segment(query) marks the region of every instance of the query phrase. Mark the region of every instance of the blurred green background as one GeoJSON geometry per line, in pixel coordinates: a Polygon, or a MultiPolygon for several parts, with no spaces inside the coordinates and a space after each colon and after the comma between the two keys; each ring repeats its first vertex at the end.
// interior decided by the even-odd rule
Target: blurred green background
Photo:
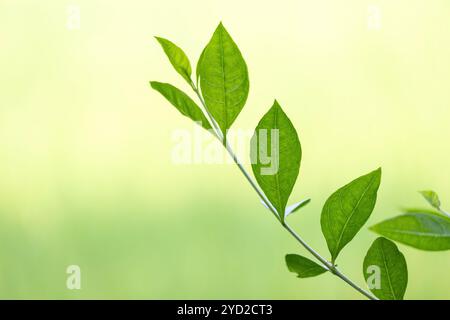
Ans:
{"type": "MultiPolygon", "coordinates": [[[[324,0],[230,1],[124,1],[74,0],[70,2],[1,0],[0,11],[0,298],[155,298],[358,299],[363,297],[330,274],[302,281],[287,271],[283,261],[286,253],[307,254],[274,220],[233,165],[174,165],[171,159],[173,130],[193,126],[147,85],[149,80],[168,81],[187,91],[187,86],[175,72],[152,36],[161,35],[174,41],[187,52],[193,65],[219,21],[223,22],[240,47],[249,67],[251,87],[248,103],[233,127],[252,130],[276,97],[297,128],[303,147],[302,169],[290,203],[311,196],[311,204],[290,218],[292,224],[312,246],[327,256],[327,250],[319,225],[321,206],[334,190],[360,175],[382,165],[383,175],[379,201],[367,226],[399,213],[400,207],[426,205],[416,191],[429,188],[438,191],[445,206],[450,209],[450,58],[450,4],[447,0],[345,1],[324,0]],[[81,266],[82,290],[66,289],[66,267],[72,264],[81,266]],[[69,4],[80,7],[80,30],[67,29],[69,4]],[[368,28],[372,5],[381,11],[381,30],[368,28]]],[[[408,261],[409,281],[406,298],[450,299],[449,252],[424,252],[398,245],[408,261]]],[[[364,228],[342,253],[338,264],[347,275],[363,285],[362,260],[375,235],[364,228]]]]}

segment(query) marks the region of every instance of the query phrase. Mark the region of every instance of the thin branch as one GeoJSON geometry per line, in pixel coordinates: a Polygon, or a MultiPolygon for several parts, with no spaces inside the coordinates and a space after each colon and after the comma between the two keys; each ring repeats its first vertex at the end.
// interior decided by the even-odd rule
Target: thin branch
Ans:
{"type": "Polygon", "coordinates": [[[448,213],[448,212],[444,210],[439,208],[439,212],[446,216],[450,218],[450,213],[448,213]]]}
{"type": "Polygon", "coordinates": [[[324,258],[304,241],[285,221],[282,221],[278,213],[273,205],[262,192],[238,159],[233,150],[226,140],[214,119],[208,109],[204,100],[195,84],[191,80],[191,86],[193,90],[197,95],[209,119],[211,125],[214,129],[213,132],[216,137],[224,146],[241,172],[258,195],[261,200],[286,230],[309,252],[319,261],[320,261],[325,268],[333,274],[341,279],[363,295],[372,300],[378,300],[378,299],[357,285],[338,270],[336,266],[324,258]]]}
{"type": "Polygon", "coordinates": [[[209,119],[210,125],[212,126],[215,136],[221,141],[223,141],[223,136],[222,132],[218,126],[217,122],[214,119],[206,106],[206,104],[199,90],[191,80],[191,86],[193,90],[196,94],[200,101],[203,107],[203,108],[207,115],[209,119]]]}
{"type": "Polygon", "coordinates": [[[377,298],[360,287],[348,278],[341,272],[331,263],[325,259],[304,241],[290,226],[285,223],[284,222],[284,226],[297,240],[307,250],[327,268],[331,273],[340,278],[359,292],[364,295],[368,298],[372,300],[378,300],[377,298]]]}

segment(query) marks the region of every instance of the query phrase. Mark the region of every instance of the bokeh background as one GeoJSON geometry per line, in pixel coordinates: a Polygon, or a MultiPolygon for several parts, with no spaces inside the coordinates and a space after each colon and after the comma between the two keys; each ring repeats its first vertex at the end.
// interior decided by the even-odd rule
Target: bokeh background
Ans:
{"type": "MultiPolygon", "coordinates": [[[[148,80],[168,81],[187,91],[187,86],[173,70],[153,36],[158,35],[171,39],[187,52],[193,65],[219,21],[223,22],[240,47],[250,69],[251,89],[247,104],[233,127],[252,130],[276,97],[297,127],[304,151],[300,175],[290,203],[311,196],[311,204],[290,218],[291,225],[316,249],[327,256],[327,248],[320,231],[320,209],[330,193],[356,177],[380,166],[384,168],[379,200],[367,226],[399,213],[401,207],[425,205],[416,190],[432,188],[440,194],[445,207],[450,208],[450,2],[443,0],[266,1],[216,0],[169,1],[131,1],[81,0],[63,1],[1,0],[0,13],[0,298],[153,298],[358,299],[363,297],[331,275],[302,280],[287,271],[283,261],[286,253],[308,254],[273,220],[234,165],[175,165],[171,160],[173,130],[192,127],[188,120],[179,115],[160,95],[149,89],[148,80]],[[81,266],[82,290],[66,289],[66,267],[72,264],[81,266]],[[80,29],[67,28],[71,4],[80,8],[80,29]],[[374,7],[381,13],[380,28],[369,27],[374,7]]],[[[406,299],[450,299],[449,252],[424,252],[398,245],[408,261],[409,279],[406,299]]],[[[362,259],[376,235],[364,228],[340,255],[339,266],[354,280],[363,284],[362,259]]]]}

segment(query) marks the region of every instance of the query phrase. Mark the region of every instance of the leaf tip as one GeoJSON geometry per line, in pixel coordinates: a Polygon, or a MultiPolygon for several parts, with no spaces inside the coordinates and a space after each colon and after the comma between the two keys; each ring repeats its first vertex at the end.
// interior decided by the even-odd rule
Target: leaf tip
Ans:
{"type": "Polygon", "coordinates": [[[278,109],[282,110],[282,109],[278,101],[276,100],[278,99],[274,99],[272,107],[274,109],[278,109]]]}
{"type": "Polygon", "coordinates": [[[285,261],[286,265],[289,270],[290,271],[291,271],[291,267],[290,266],[292,259],[296,258],[295,257],[295,254],[286,254],[285,257],[285,261]]]}
{"type": "Polygon", "coordinates": [[[426,197],[437,196],[437,193],[435,191],[431,190],[419,190],[421,191],[417,191],[423,196],[426,197]]]}
{"type": "Polygon", "coordinates": [[[220,21],[216,29],[216,32],[219,31],[221,32],[226,31],[226,30],[222,21],[220,21]]]}
{"type": "Polygon", "coordinates": [[[376,183],[380,184],[382,173],[382,169],[383,168],[379,167],[378,168],[374,170],[367,175],[376,177],[376,181],[377,180],[379,181],[376,183]]]}
{"type": "Polygon", "coordinates": [[[419,191],[419,192],[428,203],[433,207],[439,210],[440,210],[441,202],[438,195],[435,191],[431,190],[421,190],[423,191],[419,191]]]}
{"type": "Polygon", "coordinates": [[[155,34],[154,39],[159,42],[162,46],[162,44],[165,39],[159,36],[156,36],[155,34]]]}

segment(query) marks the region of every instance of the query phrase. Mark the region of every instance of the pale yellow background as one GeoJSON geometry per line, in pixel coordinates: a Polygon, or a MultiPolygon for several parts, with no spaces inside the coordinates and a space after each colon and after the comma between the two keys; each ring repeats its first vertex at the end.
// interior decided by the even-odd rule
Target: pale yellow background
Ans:
{"type": "MultiPolygon", "coordinates": [[[[445,207],[450,208],[450,4],[447,0],[345,1],[318,0],[261,1],[180,1],[33,1],[1,0],[0,13],[0,298],[222,298],[345,299],[362,297],[330,274],[302,281],[286,270],[283,259],[285,253],[307,253],[277,225],[235,167],[228,165],[175,165],[171,162],[172,134],[175,130],[192,125],[148,86],[149,79],[170,82],[185,90],[189,89],[173,70],[152,35],[170,38],[187,52],[193,65],[217,24],[222,21],[240,47],[249,67],[251,87],[248,103],[233,127],[251,130],[276,97],[299,131],[303,149],[301,172],[290,202],[312,197],[312,203],[290,219],[293,226],[321,253],[328,255],[319,224],[321,205],[335,189],[362,174],[382,165],[383,175],[378,204],[367,226],[400,213],[400,207],[426,205],[415,191],[430,188],[439,192],[445,207]],[[66,290],[66,269],[71,263],[82,267],[82,290],[66,290]],[[68,8],[71,4],[80,6],[80,30],[67,29],[68,8]],[[376,5],[381,11],[381,30],[368,29],[369,5],[376,5]]],[[[406,298],[450,299],[449,252],[427,253],[399,245],[408,262],[409,280],[406,298]]],[[[364,228],[342,253],[337,264],[353,279],[363,285],[362,259],[376,235],[364,228]]]]}

